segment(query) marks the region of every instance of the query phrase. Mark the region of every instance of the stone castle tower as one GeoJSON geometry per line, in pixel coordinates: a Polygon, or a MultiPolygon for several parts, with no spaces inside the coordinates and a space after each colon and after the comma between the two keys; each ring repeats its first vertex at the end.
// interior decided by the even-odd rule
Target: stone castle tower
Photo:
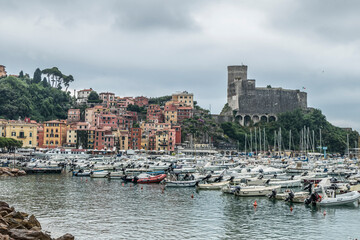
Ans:
{"type": "Polygon", "coordinates": [[[255,80],[251,79],[247,79],[247,66],[243,65],[238,66],[228,66],[228,79],[227,102],[229,106],[233,111],[237,120],[243,125],[248,125],[251,121],[255,123],[261,121],[275,121],[278,114],[283,112],[292,111],[299,108],[303,109],[307,109],[307,93],[299,90],[291,90],[279,88],[259,88],[255,86],[255,80]]]}
{"type": "Polygon", "coordinates": [[[0,77],[8,76],[7,75],[7,71],[6,73],[5,66],[4,65],[0,65],[0,77]]]}

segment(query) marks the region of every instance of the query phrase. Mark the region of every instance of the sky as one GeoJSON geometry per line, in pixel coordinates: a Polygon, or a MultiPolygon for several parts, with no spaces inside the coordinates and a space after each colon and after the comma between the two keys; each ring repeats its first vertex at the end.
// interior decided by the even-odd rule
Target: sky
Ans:
{"type": "Polygon", "coordinates": [[[66,75],[72,74],[76,80],[70,87],[77,90],[91,87],[98,92],[109,91],[119,96],[144,96],[153,97],[167,95],[180,91],[192,92],[199,105],[215,114],[219,113],[226,102],[227,88],[227,65],[248,65],[248,78],[255,79],[258,87],[269,86],[305,90],[308,94],[308,106],[321,109],[331,123],[341,127],[351,127],[360,131],[360,112],[358,107],[360,100],[360,15],[360,1],[352,0],[322,0],[246,0],[223,1],[211,0],[184,0],[180,1],[168,0],[101,0],[64,0],[60,1],[40,0],[0,0],[0,64],[5,65],[9,74],[17,74],[22,70],[32,76],[36,68],[44,69],[56,66],[66,75]]]}

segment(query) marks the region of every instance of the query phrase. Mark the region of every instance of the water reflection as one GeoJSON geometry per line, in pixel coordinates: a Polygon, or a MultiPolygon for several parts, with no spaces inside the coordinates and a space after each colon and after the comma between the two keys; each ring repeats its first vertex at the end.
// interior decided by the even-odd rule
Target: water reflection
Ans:
{"type": "Polygon", "coordinates": [[[122,239],[126,238],[137,239],[174,238],[197,239],[308,239],[317,236],[328,239],[360,238],[357,228],[360,217],[358,208],[321,208],[307,207],[301,204],[288,204],[278,201],[271,201],[266,198],[249,198],[223,194],[218,191],[202,191],[196,192],[193,188],[175,189],[168,188],[163,191],[163,185],[135,185],[115,180],[82,178],[74,178],[68,175],[34,175],[21,178],[7,178],[0,179],[0,199],[9,202],[19,210],[35,214],[45,229],[51,232],[54,237],[59,236],[67,232],[74,234],[77,239],[122,239]],[[253,204],[256,199],[258,204],[256,210],[253,204]],[[326,215],[322,214],[326,209],[326,215]]]}

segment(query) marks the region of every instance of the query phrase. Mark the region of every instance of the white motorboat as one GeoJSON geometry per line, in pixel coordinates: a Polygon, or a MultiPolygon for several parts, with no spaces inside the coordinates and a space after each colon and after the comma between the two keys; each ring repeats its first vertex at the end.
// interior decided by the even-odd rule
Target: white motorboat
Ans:
{"type": "Polygon", "coordinates": [[[211,190],[217,190],[222,189],[222,188],[230,183],[230,181],[225,181],[221,182],[207,183],[202,184],[198,184],[197,187],[198,189],[211,190]]]}
{"type": "MultiPolygon", "coordinates": [[[[326,195],[328,194],[323,194],[321,201],[317,202],[318,205],[323,206],[334,206],[351,205],[358,206],[358,204],[360,197],[360,193],[356,191],[349,192],[344,194],[338,194],[338,196],[334,190],[333,190],[331,191],[330,192],[330,196],[326,195]]],[[[322,188],[323,192],[325,192],[324,188],[322,188]]]]}
{"type": "Polygon", "coordinates": [[[270,180],[266,183],[270,186],[279,186],[279,185],[283,188],[297,187],[301,187],[302,186],[301,179],[295,180],[290,180],[272,179],[268,179],[270,180]]]}
{"type": "Polygon", "coordinates": [[[241,187],[243,186],[238,186],[237,190],[233,193],[236,195],[239,196],[266,196],[272,193],[273,190],[278,190],[282,187],[280,186],[266,186],[268,187],[260,186],[249,186],[241,187]]]}
{"type": "Polygon", "coordinates": [[[189,180],[185,181],[166,181],[165,183],[167,188],[168,187],[194,187],[198,181],[199,180],[189,180]]]}
{"type": "Polygon", "coordinates": [[[107,171],[93,171],[90,173],[90,177],[93,178],[104,178],[108,176],[109,172],[107,171]]]}

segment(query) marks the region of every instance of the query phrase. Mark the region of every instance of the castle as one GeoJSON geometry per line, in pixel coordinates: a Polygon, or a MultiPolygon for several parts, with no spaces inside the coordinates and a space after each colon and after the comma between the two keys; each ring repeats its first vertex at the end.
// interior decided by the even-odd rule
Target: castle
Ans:
{"type": "Polygon", "coordinates": [[[256,123],[260,121],[276,121],[278,114],[283,112],[292,111],[299,108],[303,109],[307,109],[307,93],[299,90],[291,90],[279,88],[273,88],[269,86],[265,88],[260,88],[255,86],[255,80],[247,78],[247,66],[243,65],[238,66],[228,66],[228,79],[227,100],[228,106],[232,109],[232,113],[235,118],[241,125],[246,126],[250,124],[250,122],[256,123]]]}
{"type": "Polygon", "coordinates": [[[7,76],[7,72],[5,70],[5,66],[4,65],[0,65],[0,77],[3,77],[7,76]]]}

